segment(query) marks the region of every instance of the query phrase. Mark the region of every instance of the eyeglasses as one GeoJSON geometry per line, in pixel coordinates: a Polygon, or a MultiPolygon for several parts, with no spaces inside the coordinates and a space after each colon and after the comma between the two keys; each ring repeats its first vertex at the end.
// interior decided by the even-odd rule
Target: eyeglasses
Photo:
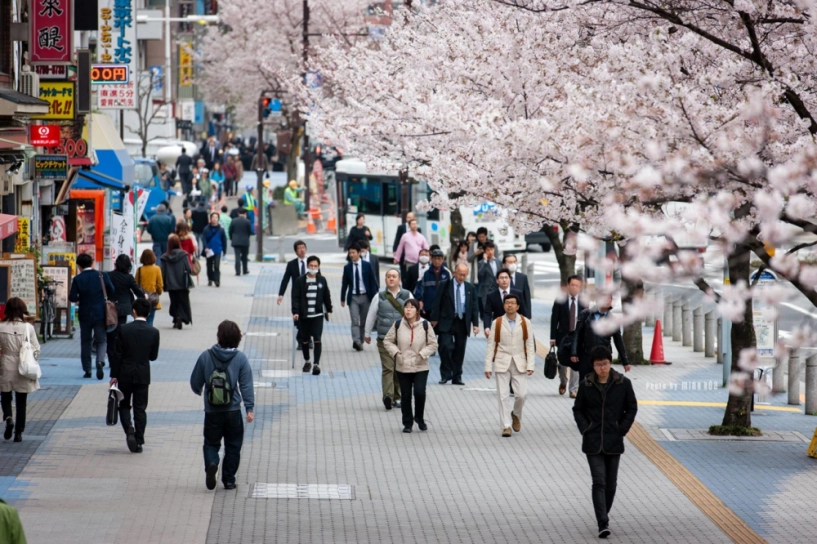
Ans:
{"type": "Polygon", "coordinates": [[[608,366],[612,363],[608,362],[602,362],[600,363],[594,363],[593,366],[595,368],[603,368],[608,366]]]}

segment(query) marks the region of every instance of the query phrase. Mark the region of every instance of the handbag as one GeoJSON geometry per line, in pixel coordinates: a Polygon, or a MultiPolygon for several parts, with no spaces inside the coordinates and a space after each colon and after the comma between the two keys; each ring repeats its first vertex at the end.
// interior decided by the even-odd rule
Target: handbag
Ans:
{"type": "Polygon", "coordinates": [[[106,326],[109,332],[118,326],[118,311],[115,303],[109,300],[108,299],[106,289],[101,271],[100,271],[99,276],[105,300],[105,318],[106,326]]]}
{"type": "Polygon", "coordinates": [[[117,393],[119,390],[113,385],[109,390],[106,415],[106,424],[110,426],[115,426],[118,422],[118,414],[119,400],[117,393]]]}
{"type": "MultiPolygon", "coordinates": [[[[148,291],[146,289],[148,303],[149,302],[152,308],[156,308],[160,301],[160,297],[157,293],[148,291]]],[[[137,270],[136,277],[136,281],[141,285],[140,281],[140,277],[141,267],[137,270]]]]}
{"type": "Polygon", "coordinates": [[[198,257],[193,257],[192,264],[192,274],[196,276],[198,276],[201,272],[201,265],[199,261],[198,257]]]}
{"type": "Polygon", "coordinates": [[[546,379],[554,379],[557,373],[558,361],[554,346],[550,350],[545,359],[544,372],[546,379]]]}
{"type": "Polygon", "coordinates": [[[39,379],[42,375],[40,366],[37,361],[34,355],[34,349],[30,341],[30,331],[31,325],[24,323],[26,330],[26,337],[24,342],[20,349],[19,356],[19,361],[18,372],[24,377],[30,379],[39,379]]]}

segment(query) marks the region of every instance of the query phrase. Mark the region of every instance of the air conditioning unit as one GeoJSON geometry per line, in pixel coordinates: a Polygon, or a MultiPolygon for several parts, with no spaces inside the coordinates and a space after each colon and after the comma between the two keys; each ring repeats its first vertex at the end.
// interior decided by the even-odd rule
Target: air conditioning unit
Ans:
{"type": "Polygon", "coordinates": [[[39,99],[39,75],[32,71],[30,66],[24,65],[22,68],[22,72],[20,75],[19,92],[39,99]]]}

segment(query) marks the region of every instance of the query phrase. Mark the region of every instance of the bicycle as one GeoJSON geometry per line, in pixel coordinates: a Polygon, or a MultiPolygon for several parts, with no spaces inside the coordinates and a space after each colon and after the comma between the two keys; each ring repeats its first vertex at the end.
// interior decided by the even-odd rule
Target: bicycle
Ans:
{"type": "Polygon", "coordinates": [[[56,287],[60,282],[51,280],[45,281],[41,306],[41,333],[44,345],[48,338],[53,338],[53,328],[56,317],[55,300],[56,287]]]}

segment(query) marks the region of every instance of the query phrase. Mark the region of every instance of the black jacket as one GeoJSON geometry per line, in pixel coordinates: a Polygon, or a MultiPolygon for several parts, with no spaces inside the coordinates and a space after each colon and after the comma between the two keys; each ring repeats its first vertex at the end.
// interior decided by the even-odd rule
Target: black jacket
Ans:
{"type": "Polygon", "coordinates": [[[229,238],[233,247],[250,247],[250,237],[252,234],[252,226],[249,220],[245,217],[239,217],[231,221],[229,229],[229,238]]]}
{"type": "Polygon", "coordinates": [[[191,216],[192,224],[191,229],[193,233],[201,234],[209,223],[209,213],[207,209],[203,207],[196,207],[191,212],[191,216]]]}
{"type": "Polygon", "coordinates": [[[155,361],[158,357],[160,342],[160,332],[145,321],[138,320],[122,325],[118,330],[116,342],[116,352],[119,356],[111,360],[111,378],[115,378],[122,384],[136,384],[145,385],[150,384],[150,361],[155,361]]]}
{"type": "MultiPolygon", "coordinates": [[[[288,262],[286,266],[285,272],[280,285],[278,295],[279,296],[283,297],[285,293],[290,280],[291,279],[294,283],[301,275],[299,260],[296,256],[296,258],[288,262]]],[[[304,258],[304,267],[306,270],[306,258],[304,258]]]]}
{"type": "MultiPolygon", "coordinates": [[[[511,275],[511,288],[514,288],[522,292],[522,295],[525,306],[529,313],[532,314],[532,296],[528,276],[520,272],[517,272],[511,275]]],[[[530,319],[532,315],[525,315],[530,319]]]]}
{"type": "Polygon", "coordinates": [[[181,154],[177,159],[175,165],[176,169],[179,174],[186,174],[191,172],[191,168],[193,164],[193,159],[189,155],[185,154],[181,154]]]}
{"type": "MultiPolygon", "coordinates": [[[[373,268],[370,263],[359,259],[359,262],[362,287],[366,289],[365,295],[370,302],[375,296],[379,289],[374,272],[373,268]]],[[[341,300],[346,302],[346,304],[351,304],[354,287],[354,270],[353,272],[354,263],[350,262],[344,266],[342,277],[341,292],[341,300]]]]}
{"type": "Polygon", "coordinates": [[[573,409],[574,418],[583,437],[581,450],[586,454],[624,454],[624,438],[634,423],[638,407],[631,381],[611,368],[606,389],[598,383],[595,371],[588,374],[580,383],[573,409]]]}
{"type": "Polygon", "coordinates": [[[132,312],[132,304],[136,297],[144,298],[144,292],[137,284],[134,278],[131,274],[118,271],[115,270],[107,274],[115,288],[115,294],[112,298],[116,304],[117,308],[117,312],[119,316],[129,316],[132,312]]]}
{"type": "Polygon", "coordinates": [[[355,226],[351,228],[347,237],[346,242],[344,247],[344,251],[348,251],[349,248],[355,243],[359,241],[365,240],[369,241],[373,238],[371,234],[370,229],[364,225],[364,227],[359,227],[355,226]],[[369,231],[369,235],[367,237],[366,232],[369,231]]]}
{"type": "Polygon", "coordinates": [[[579,356],[579,368],[580,376],[583,377],[589,374],[593,371],[592,362],[590,359],[590,351],[597,346],[604,346],[611,350],[611,338],[615,345],[618,355],[619,362],[623,365],[628,365],[622,336],[620,330],[616,330],[612,335],[602,336],[596,334],[592,327],[592,317],[596,312],[597,308],[591,308],[580,313],[574,337],[572,356],[579,356]]]}
{"type": "MultiPolygon", "coordinates": [[[[501,289],[498,288],[487,296],[482,316],[483,328],[490,328],[493,321],[497,318],[505,315],[504,304],[501,295],[501,289]]],[[[525,304],[522,293],[518,289],[508,288],[509,293],[519,297],[519,305],[518,312],[525,317],[530,318],[530,313],[525,304]]]]}
{"type": "MultiPolygon", "coordinates": [[[[439,322],[435,330],[438,332],[446,333],[450,331],[456,316],[454,298],[454,280],[450,279],[440,283],[436,293],[429,321],[439,322]]],[[[468,326],[478,327],[480,318],[479,313],[479,303],[475,286],[469,282],[464,282],[465,296],[464,320],[468,326]]]]}
{"type": "MultiPolygon", "coordinates": [[[[563,302],[555,301],[552,308],[550,330],[550,339],[556,341],[558,346],[562,340],[570,331],[570,315],[569,311],[570,301],[569,295],[563,302]]],[[[577,313],[576,326],[578,329],[579,319],[583,312],[587,309],[578,296],[576,297],[577,313]]]]}
{"type": "Polygon", "coordinates": [[[185,290],[189,290],[189,279],[192,274],[188,255],[183,249],[174,249],[172,253],[162,255],[160,259],[160,267],[162,272],[164,291],[185,290]]]}
{"type": "Polygon", "coordinates": [[[403,278],[402,285],[403,287],[413,293],[414,293],[417,284],[420,280],[419,274],[419,270],[420,264],[418,263],[408,267],[406,271],[405,278],[403,278]]]}
{"type": "MultiPolygon", "coordinates": [[[[299,315],[299,317],[305,317],[308,306],[307,299],[307,274],[296,279],[293,283],[293,287],[291,295],[291,310],[293,315],[299,315]]],[[[331,295],[328,286],[326,278],[319,273],[316,277],[319,288],[319,293],[317,301],[318,311],[323,314],[332,313],[331,295]]]]}

